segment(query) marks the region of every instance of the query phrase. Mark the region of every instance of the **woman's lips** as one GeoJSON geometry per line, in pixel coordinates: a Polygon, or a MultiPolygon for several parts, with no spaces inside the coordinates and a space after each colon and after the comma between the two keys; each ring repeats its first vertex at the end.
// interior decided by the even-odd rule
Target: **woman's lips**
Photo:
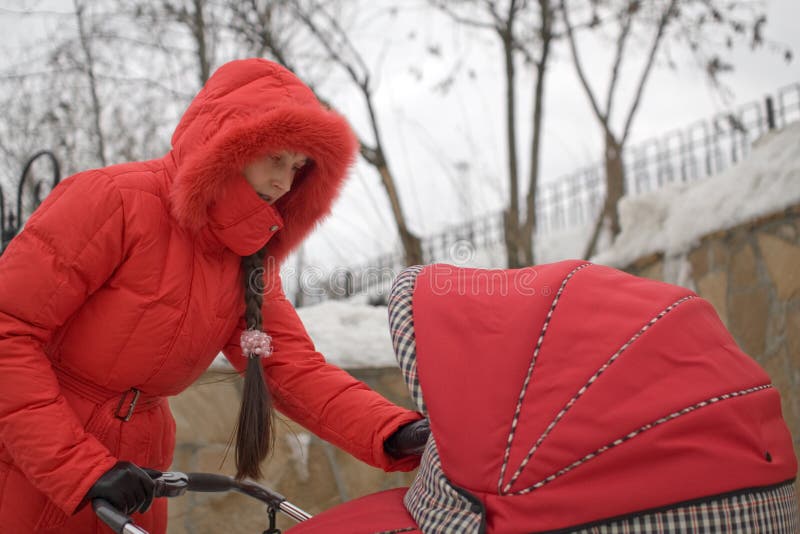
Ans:
{"type": "Polygon", "coordinates": [[[269,195],[259,194],[260,198],[261,198],[265,201],[270,204],[272,204],[273,200],[272,199],[269,195]]]}

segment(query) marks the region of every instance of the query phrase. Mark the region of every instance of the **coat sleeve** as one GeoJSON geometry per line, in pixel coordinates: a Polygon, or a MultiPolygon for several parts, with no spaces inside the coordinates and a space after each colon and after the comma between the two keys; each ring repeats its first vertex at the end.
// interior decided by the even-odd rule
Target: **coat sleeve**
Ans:
{"type": "MultiPolygon", "coordinates": [[[[327,362],[315,348],[293,305],[285,298],[277,272],[266,276],[266,288],[263,306],[264,329],[272,338],[273,354],[264,360],[265,377],[276,408],[323,439],[346,451],[364,462],[387,471],[410,471],[419,465],[419,457],[411,456],[396,460],[383,450],[384,441],[401,426],[422,418],[421,414],[395,405],[343,370],[327,362]]],[[[227,358],[240,372],[247,365],[238,342],[245,323],[243,319],[223,351],[227,358]]]]}
{"type": "Polygon", "coordinates": [[[0,404],[0,441],[14,465],[41,491],[67,514],[73,513],[92,484],[115,463],[116,459],[95,437],[87,433],[64,397],[45,350],[54,333],[109,276],[120,262],[123,248],[123,211],[120,193],[110,179],[98,171],[88,171],[65,180],[55,188],[0,257],[0,404]]]}

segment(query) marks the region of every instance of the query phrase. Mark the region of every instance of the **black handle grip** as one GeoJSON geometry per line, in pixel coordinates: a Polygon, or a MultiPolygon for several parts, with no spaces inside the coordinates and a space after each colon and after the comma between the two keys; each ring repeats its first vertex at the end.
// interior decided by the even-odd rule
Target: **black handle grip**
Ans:
{"type": "Polygon", "coordinates": [[[238,485],[234,479],[228,476],[208,473],[186,473],[188,480],[187,490],[197,492],[223,492],[237,489],[238,485]]]}

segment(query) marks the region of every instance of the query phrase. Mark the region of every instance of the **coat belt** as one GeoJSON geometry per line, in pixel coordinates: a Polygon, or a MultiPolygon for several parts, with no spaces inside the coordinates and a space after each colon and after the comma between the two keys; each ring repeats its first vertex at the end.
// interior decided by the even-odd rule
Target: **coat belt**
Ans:
{"type": "Polygon", "coordinates": [[[149,395],[134,387],[122,392],[110,390],[79,376],[61,367],[53,365],[54,370],[61,387],[93,402],[99,405],[105,404],[113,399],[119,399],[113,416],[124,421],[129,421],[134,413],[143,411],[161,403],[165,397],[154,395],[149,395]]]}
{"type": "MultiPolygon", "coordinates": [[[[124,422],[128,422],[135,413],[144,411],[157,405],[164,401],[164,397],[145,394],[135,387],[123,392],[110,390],[98,385],[59,366],[53,364],[54,371],[61,387],[95,403],[99,406],[85,424],[85,430],[104,442],[115,423],[115,418],[124,422]]],[[[50,500],[45,505],[34,531],[52,529],[64,524],[68,520],[68,516],[50,500]]]]}

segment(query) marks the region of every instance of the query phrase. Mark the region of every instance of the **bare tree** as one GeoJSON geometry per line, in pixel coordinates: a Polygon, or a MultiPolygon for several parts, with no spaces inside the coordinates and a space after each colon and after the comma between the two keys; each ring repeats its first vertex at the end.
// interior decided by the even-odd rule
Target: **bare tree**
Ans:
{"type": "MultiPolygon", "coordinates": [[[[193,64],[191,70],[201,87],[208,80],[216,63],[216,57],[219,50],[221,25],[216,20],[225,16],[221,13],[227,13],[226,8],[208,0],[127,0],[124,3],[134,19],[146,23],[153,31],[152,39],[160,39],[159,35],[170,32],[185,33],[191,43],[193,64]]],[[[173,51],[177,48],[173,46],[173,51]]]]}
{"type": "Polygon", "coordinates": [[[514,268],[533,264],[535,259],[533,241],[536,223],[536,198],[540,165],[541,128],[543,117],[543,102],[547,68],[551,55],[551,43],[556,36],[554,29],[555,8],[552,0],[538,0],[534,2],[522,0],[430,0],[433,5],[447,14],[457,23],[474,28],[488,30],[496,34],[501,44],[505,77],[505,98],[509,195],[508,205],[504,212],[504,228],[508,267],[514,268]],[[517,59],[520,54],[535,70],[535,81],[532,93],[533,101],[531,122],[533,129],[530,147],[530,171],[524,216],[520,210],[519,178],[519,156],[517,152],[517,122],[519,118],[516,111],[517,87],[517,59]]]}
{"type": "Polygon", "coordinates": [[[154,158],[162,154],[168,149],[169,128],[174,125],[176,112],[167,111],[185,96],[173,90],[163,74],[157,68],[148,44],[142,39],[147,29],[131,23],[130,15],[120,11],[120,4],[106,0],[74,0],[69,9],[59,12],[28,9],[27,2],[19,1],[18,16],[41,20],[60,29],[43,39],[34,39],[13,52],[18,62],[0,70],[0,99],[4,99],[4,120],[0,126],[0,142],[3,152],[15,154],[16,168],[40,149],[52,149],[60,158],[64,174],[117,162],[154,158]],[[142,57],[152,60],[142,69],[142,57]]]}
{"type": "Polygon", "coordinates": [[[625,173],[623,153],[651,73],[668,38],[672,38],[679,45],[687,46],[695,55],[710,79],[716,81],[720,73],[732,68],[716,54],[712,35],[723,35],[724,46],[731,47],[734,36],[744,36],[752,26],[752,45],[756,46],[763,40],[760,34],[765,18],[754,3],[747,0],[689,0],[682,2],[675,0],[570,0],[561,0],[561,10],[574,66],[581,86],[587,96],[593,113],[603,131],[606,184],[606,197],[584,254],[586,258],[594,254],[602,228],[608,228],[612,238],[619,234],[620,226],[617,208],[618,202],[625,193],[625,173]],[[588,79],[578,47],[572,16],[580,9],[588,9],[589,16],[585,26],[591,30],[603,29],[602,18],[616,26],[614,56],[610,70],[607,92],[603,101],[588,79]],[[645,58],[635,85],[633,96],[622,114],[621,126],[615,127],[614,115],[622,64],[634,52],[630,45],[635,31],[634,26],[640,26],[644,35],[648,33],[645,58]]]}
{"type": "Polygon", "coordinates": [[[102,108],[98,92],[98,85],[95,73],[95,60],[92,48],[92,43],[86,27],[85,12],[85,4],[80,0],[73,0],[74,9],[78,32],[80,47],[85,57],[84,67],[84,71],[88,81],[88,87],[91,98],[94,133],[96,138],[98,159],[103,166],[107,165],[104,133],[101,124],[102,108]]]}
{"type": "Polygon", "coordinates": [[[520,237],[524,255],[524,265],[535,265],[533,242],[536,225],[536,202],[539,179],[541,143],[541,132],[544,114],[543,104],[545,83],[547,68],[550,56],[552,42],[555,37],[554,27],[555,9],[550,0],[538,0],[539,7],[538,28],[539,54],[532,53],[531,62],[535,65],[536,79],[533,95],[533,115],[532,120],[533,128],[530,152],[530,172],[526,202],[526,218],[521,228],[520,237]]]}

